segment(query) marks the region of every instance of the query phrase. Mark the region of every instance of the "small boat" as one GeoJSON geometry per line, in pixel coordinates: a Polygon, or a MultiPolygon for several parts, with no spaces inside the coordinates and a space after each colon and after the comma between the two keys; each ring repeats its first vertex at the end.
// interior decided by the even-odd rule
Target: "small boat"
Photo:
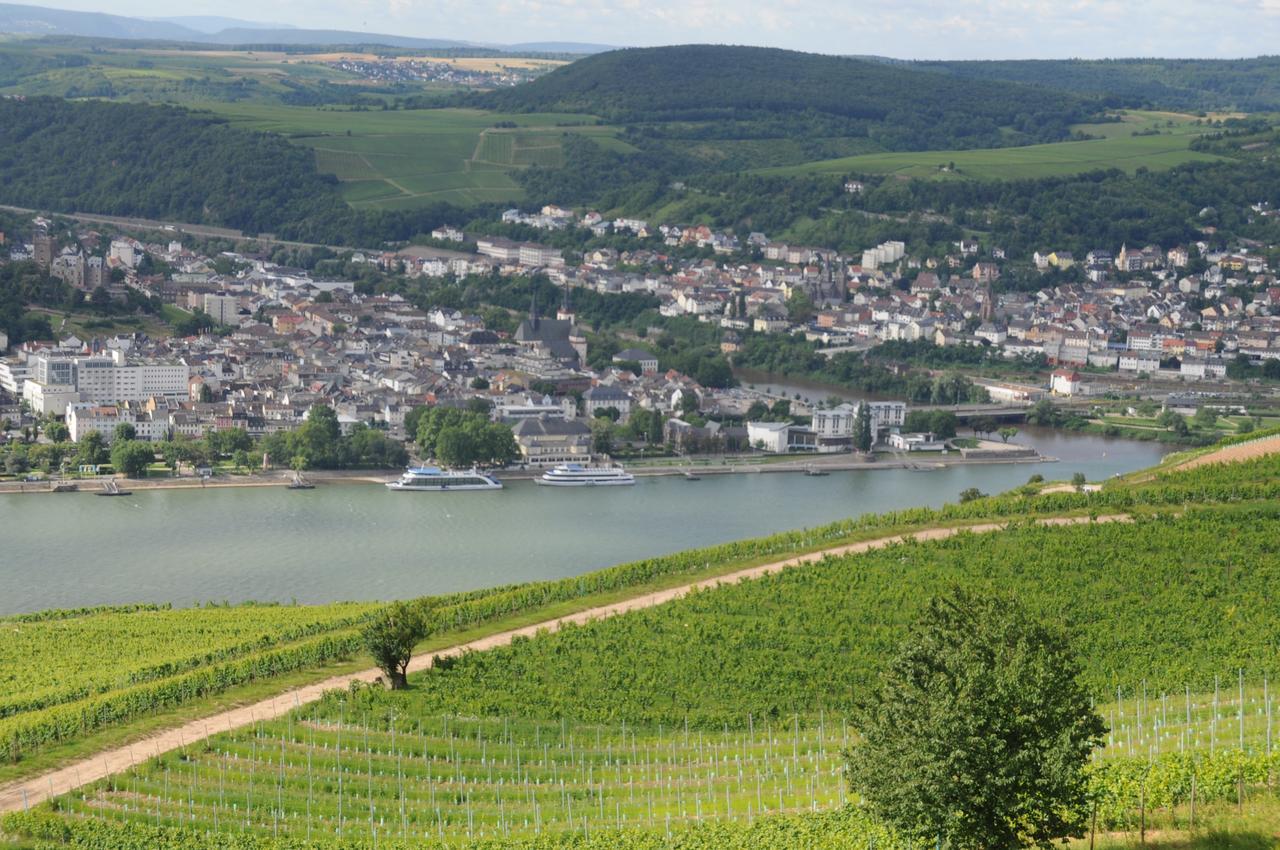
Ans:
{"type": "Polygon", "coordinates": [[[631,485],[635,483],[635,477],[620,466],[592,467],[575,463],[559,464],[548,470],[540,477],[535,480],[538,485],[569,487],[569,486],[614,486],[631,485]]]}
{"type": "Polygon", "coordinates": [[[132,495],[132,491],[121,489],[115,480],[109,480],[103,484],[103,489],[96,494],[99,496],[125,496],[132,495]]]}
{"type": "Polygon", "coordinates": [[[830,474],[828,471],[818,468],[810,464],[805,470],[804,474],[809,477],[824,477],[830,474]]]}
{"type": "Polygon", "coordinates": [[[399,491],[491,490],[503,489],[502,483],[493,475],[476,470],[462,471],[449,470],[436,467],[409,467],[399,480],[385,484],[388,489],[399,491]]]}
{"type": "Polygon", "coordinates": [[[682,472],[683,478],[688,481],[697,481],[702,478],[691,470],[687,469],[682,472]]]}
{"type": "Polygon", "coordinates": [[[78,490],[78,484],[71,482],[56,482],[51,485],[50,492],[57,493],[70,492],[74,492],[78,490]]]}
{"type": "Polygon", "coordinates": [[[288,489],[293,490],[309,490],[315,488],[315,484],[306,479],[298,473],[295,472],[294,476],[288,485],[288,489]]]}

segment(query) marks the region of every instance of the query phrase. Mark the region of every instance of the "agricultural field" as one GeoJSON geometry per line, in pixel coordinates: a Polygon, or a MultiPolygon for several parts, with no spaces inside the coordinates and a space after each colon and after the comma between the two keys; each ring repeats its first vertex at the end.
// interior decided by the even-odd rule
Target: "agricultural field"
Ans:
{"type": "MultiPolygon", "coordinates": [[[[1269,589],[1278,585],[1280,510],[1268,495],[1280,481],[1280,459],[1274,456],[1187,471],[1160,471],[1146,484],[1111,486],[1098,493],[1023,497],[1025,505],[1084,505],[1101,514],[1125,506],[1135,520],[1070,526],[1016,525],[1002,532],[899,545],[702,592],[666,604],[450,660],[414,678],[412,691],[392,693],[373,687],[331,693],[318,703],[165,755],[141,754],[132,770],[57,799],[55,810],[7,821],[11,832],[139,846],[199,846],[197,836],[237,833],[244,847],[412,845],[522,847],[571,836],[578,847],[791,847],[804,834],[812,847],[896,847],[894,840],[847,803],[841,752],[856,735],[848,715],[924,597],[957,585],[1013,591],[1047,620],[1071,623],[1085,675],[1109,730],[1089,779],[1102,829],[1130,829],[1147,817],[1185,823],[1190,794],[1196,794],[1202,819],[1262,793],[1280,765],[1275,742],[1275,661],[1268,640],[1278,626],[1269,589]]],[[[953,511],[1016,515],[1015,496],[956,506],[953,511]]],[[[879,522],[901,523],[912,511],[879,522]]]]}
{"type": "Polygon", "coordinates": [[[444,200],[463,205],[519,200],[523,192],[511,176],[515,170],[533,165],[556,166],[563,164],[561,141],[565,132],[586,135],[616,149],[625,144],[615,138],[616,128],[595,125],[590,116],[551,113],[506,115],[471,109],[388,111],[352,111],[336,108],[289,107],[207,102],[201,106],[223,115],[241,127],[279,133],[316,151],[318,169],[340,179],[344,199],[357,208],[404,209],[444,200]],[[513,127],[494,127],[499,123],[517,125],[513,127]]]}
{"type": "Polygon", "coordinates": [[[761,170],[762,175],[791,176],[814,174],[884,174],[907,178],[992,180],[1062,176],[1102,169],[1118,168],[1130,173],[1141,167],[1159,171],[1189,162],[1219,160],[1217,155],[1190,151],[1190,142],[1204,131],[1192,116],[1160,112],[1125,112],[1120,122],[1077,125],[1075,129],[1101,138],[1018,147],[966,150],[868,154],[761,170]],[[1155,135],[1133,135],[1155,131],[1155,135]]]}
{"type": "Polygon", "coordinates": [[[302,91],[325,85],[361,85],[359,76],[316,63],[297,61],[285,54],[268,52],[111,47],[88,48],[66,43],[26,41],[0,45],[0,94],[50,95],[60,97],[93,97],[153,102],[184,103],[213,99],[237,102],[280,103],[302,91]]]}

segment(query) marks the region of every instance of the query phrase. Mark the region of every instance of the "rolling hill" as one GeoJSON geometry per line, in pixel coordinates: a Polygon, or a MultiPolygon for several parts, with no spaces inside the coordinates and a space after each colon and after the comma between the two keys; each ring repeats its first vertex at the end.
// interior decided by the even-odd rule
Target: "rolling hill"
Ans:
{"type": "Polygon", "coordinates": [[[944,73],[970,80],[1014,82],[1082,95],[1104,97],[1111,106],[1149,107],[1182,110],[1236,110],[1252,112],[1280,109],[1280,56],[1225,60],[1197,59],[1036,60],[925,62],[910,63],[907,67],[944,73]]]}
{"type": "Polygon", "coordinates": [[[588,56],[526,85],[476,96],[476,104],[504,111],[570,112],[597,115],[611,122],[638,125],[641,138],[698,141],[855,137],[884,150],[924,150],[957,147],[986,147],[1062,140],[1069,136],[1069,126],[1094,111],[1090,99],[1003,82],[962,80],[896,65],[767,48],[703,45],[683,46],[625,49],[588,56]]]}

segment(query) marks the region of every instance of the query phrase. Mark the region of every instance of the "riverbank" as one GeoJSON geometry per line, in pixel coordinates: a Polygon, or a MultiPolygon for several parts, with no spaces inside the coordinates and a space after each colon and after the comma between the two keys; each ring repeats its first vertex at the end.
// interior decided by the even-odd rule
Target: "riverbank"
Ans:
{"type": "MultiPolygon", "coordinates": [[[[868,458],[861,455],[840,454],[728,458],[691,458],[682,462],[627,466],[627,470],[638,477],[776,473],[805,473],[885,469],[932,470],[962,465],[1056,462],[1056,458],[1043,455],[1031,448],[1010,446],[1003,450],[975,453],[881,453],[868,458]]],[[[107,477],[26,482],[0,482],[0,494],[101,493],[106,483],[113,480],[129,490],[200,490],[234,488],[288,487],[293,481],[293,473],[282,471],[229,476],[133,479],[107,477]],[[55,485],[75,485],[75,490],[54,491],[55,485]]],[[[351,470],[309,471],[306,475],[307,482],[317,485],[383,484],[395,479],[395,471],[351,470]]],[[[501,470],[498,475],[505,480],[531,480],[543,475],[543,468],[501,470]]]]}

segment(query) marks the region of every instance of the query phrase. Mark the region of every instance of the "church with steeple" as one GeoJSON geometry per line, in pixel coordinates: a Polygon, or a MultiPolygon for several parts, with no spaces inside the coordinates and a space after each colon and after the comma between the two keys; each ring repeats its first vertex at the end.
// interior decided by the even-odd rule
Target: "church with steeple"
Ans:
{"type": "Polygon", "coordinates": [[[587,350],[586,336],[576,324],[576,318],[570,306],[567,286],[561,307],[555,319],[540,317],[536,291],[532,297],[529,317],[519,325],[514,338],[524,348],[531,349],[556,361],[563,367],[573,369],[581,368],[586,364],[587,350]]]}

